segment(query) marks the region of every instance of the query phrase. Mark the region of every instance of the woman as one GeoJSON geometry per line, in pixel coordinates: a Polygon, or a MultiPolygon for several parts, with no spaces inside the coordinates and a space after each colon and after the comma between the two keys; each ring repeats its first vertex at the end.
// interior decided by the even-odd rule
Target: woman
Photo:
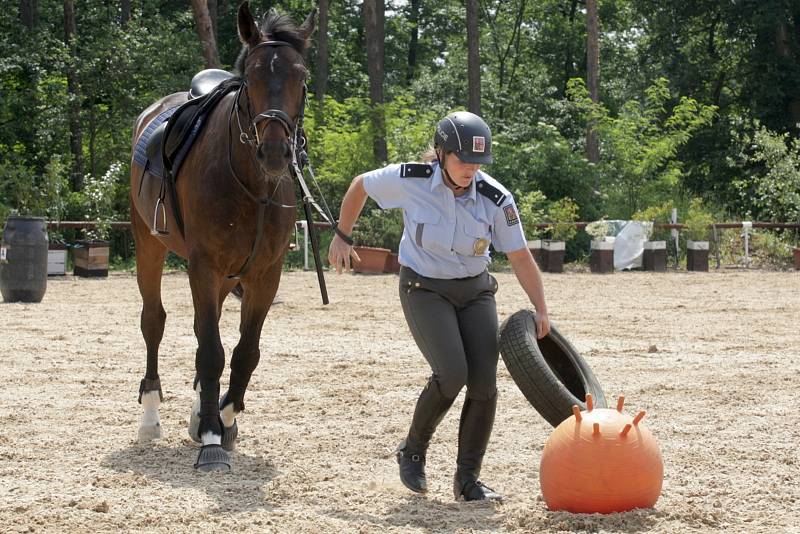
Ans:
{"type": "Polygon", "coordinates": [[[496,250],[506,253],[520,283],[537,311],[537,333],[542,338],[550,329],[540,272],[529,252],[512,195],[479,167],[492,162],[490,129],[479,116],[466,112],[455,112],[443,118],[436,127],[433,151],[429,151],[428,163],[390,165],[354,178],[343,200],[338,224],[329,251],[329,260],[339,273],[350,268],[350,257],[357,259],[350,233],[369,195],[383,208],[403,208],[404,230],[399,249],[400,273],[400,299],[406,320],[417,344],[433,371],[417,402],[408,434],[396,450],[401,482],[413,492],[427,492],[425,468],[427,448],[435,430],[465,384],[467,390],[460,421],[454,491],[456,500],[499,500],[503,497],[479,481],[480,469],[494,421],[497,400],[496,373],[498,358],[496,303],[497,282],[487,271],[490,243],[496,250]]]}

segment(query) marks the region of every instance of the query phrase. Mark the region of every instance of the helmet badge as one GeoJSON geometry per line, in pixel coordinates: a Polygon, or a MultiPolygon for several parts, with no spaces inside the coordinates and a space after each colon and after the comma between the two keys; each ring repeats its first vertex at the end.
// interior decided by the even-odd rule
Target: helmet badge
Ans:
{"type": "Polygon", "coordinates": [[[485,152],[485,137],[481,136],[473,136],[473,143],[472,152],[483,153],[485,152]]]}

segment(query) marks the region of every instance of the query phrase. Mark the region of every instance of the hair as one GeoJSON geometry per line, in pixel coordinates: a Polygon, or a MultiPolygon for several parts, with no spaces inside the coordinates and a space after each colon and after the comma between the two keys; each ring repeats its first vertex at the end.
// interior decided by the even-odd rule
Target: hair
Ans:
{"type": "MultiPolygon", "coordinates": [[[[280,14],[273,8],[268,11],[264,16],[261,24],[259,30],[262,36],[269,40],[283,41],[287,43],[299,53],[305,57],[305,53],[309,46],[309,42],[303,36],[301,30],[292,19],[288,16],[280,14]]],[[[239,73],[244,73],[244,62],[249,52],[249,46],[244,45],[235,63],[235,70],[239,73]]]]}

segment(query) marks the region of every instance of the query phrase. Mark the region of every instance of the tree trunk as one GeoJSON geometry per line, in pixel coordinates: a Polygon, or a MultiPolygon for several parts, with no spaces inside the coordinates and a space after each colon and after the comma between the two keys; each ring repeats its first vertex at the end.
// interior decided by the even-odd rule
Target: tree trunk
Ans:
{"type": "MultiPolygon", "coordinates": [[[[792,51],[789,23],[781,21],[776,24],[775,31],[775,51],[777,55],[787,61],[791,61],[792,51]]],[[[795,125],[800,124],[800,91],[795,86],[789,93],[786,106],[786,110],[795,125]]]]}
{"type": "Polygon", "coordinates": [[[417,54],[419,31],[420,0],[411,0],[410,5],[409,21],[411,26],[411,32],[408,49],[406,82],[410,85],[415,76],[417,60],[417,54]]]}
{"type": "Polygon", "coordinates": [[[320,105],[322,105],[327,90],[329,53],[328,48],[328,26],[329,4],[329,0],[319,0],[318,7],[317,55],[315,69],[315,96],[320,105]]]}
{"type": "Polygon", "coordinates": [[[20,13],[20,20],[28,29],[32,29],[38,24],[38,0],[20,0],[19,15],[20,13]]]}
{"type": "Polygon", "coordinates": [[[373,151],[376,162],[383,163],[388,160],[388,152],[386,144],[385,121],[383,106],[384,101],[383,90],[384,64],[384,21],[385,9],[384,0],[365,0],[363,5],[365,24],[365,34],[367,47],[368,73],[370,85],[370,99],[373,106],[372,121],[374,136],[373,151]]]}
{"type": "Polygon", "coordinates": [[[127,28],[129,22],[131,18],[131,11],[132,9],[131,0],[121,0],[120,5],[120,24],[123,29],[127,28]]]}
{"type": "MultiPolygon", "coordinates": [[[[562,90],[560,96],[566,95],[567,86],[570,79],[573,78],[573,62],[574,64],[572,44],[570,39],[565,39],[565,47],[566,45],[564,64],[564,74],[562,90]]],[[[577,8],[578,0],[572,0],[568,20],[568,26],[571,28],[575,20],[577,8]]]]}
{"type": "Polygon", "coordinates": [[[196,30],[202,45],[203,52],[206,68],[220,68],[220,62],[212,22],[209,13],[208,4],[208,0],[191,0],[196,26],[196,30]]]}
{"type": "Polygon", "coordinates": [[[466,16],[468,51],[468,110],[473,113],[480,115],[481,101],[481,87],[479,39],[478,0],[467,0],[466,5],[466,16]]]}
{"type": "MultiPolygon", "coordinates": [[[[587,82],[590,99],[595,103],[599,103],[599,37],[597,0],[586,0],[587,14],[587,82]]],[[[590,122],[587,129],[586,148],[586,154],[588,162],[597,164],[599,161],[599,143],[594,125],[590,122]]]]}
{"type": "Polygon", "coordinates": [[[218,32],[218,4],[219,4],[218,0],[208,0],[207,3],[208,7],[209,17],[211,21],[212,31],[214,38],[215,43],[217,42],[218,32]]]}
{"type": "Polygon", "coordinates": [[[70,52],[66,70],[69,114],[70,136],[70,147],[73,160],[71,182],[73,191],[79,191],[83,189],[83,158],[82,147],[83,143],[80,112],[81,104],[79,80],[77,71],[76,30],[74,0],[64,0],[64,40],[70,52]]]}

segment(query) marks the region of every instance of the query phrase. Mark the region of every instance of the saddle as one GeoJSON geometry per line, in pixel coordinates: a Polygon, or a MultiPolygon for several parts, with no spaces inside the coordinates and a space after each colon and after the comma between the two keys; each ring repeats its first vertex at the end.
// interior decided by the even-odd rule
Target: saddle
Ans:
{"type": "Polygon", "coordinates": [[[218,69],[207,69],[196,74],[192,79],[186,102],[164,111],[151,121],[138,139],[134,154],[134,161],[147,172],[161,179],[161,186],[155,208],[151,233],[155,235],[168,235],[164,202],[165,195],[169,194],[174,216],[182,236],[184,231],[182,218],[178,207],[175,182],[182,164],[213,110],[225,95],[241,86],[241,79],[226,71],[218,69]]]}

